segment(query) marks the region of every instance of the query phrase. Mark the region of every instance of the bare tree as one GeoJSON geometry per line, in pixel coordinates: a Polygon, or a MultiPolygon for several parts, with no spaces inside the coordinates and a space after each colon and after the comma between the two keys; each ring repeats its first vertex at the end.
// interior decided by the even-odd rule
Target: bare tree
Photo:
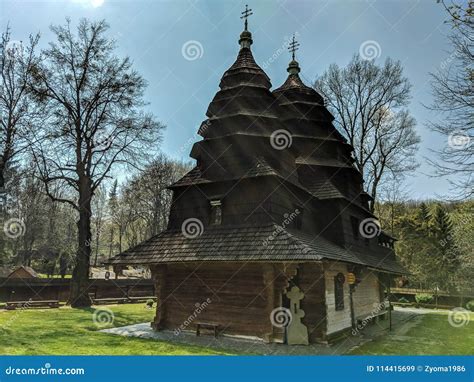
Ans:
{"type": "Polygon", "coordinates": [[[108,258],[111,259],[114,249],[115,227],[114,217],[117,213],[118,205],[118,182],[119,181],[115,180],[112,185],[108,195],[107,207],[108,213],[108,220],[110,221],[109,226],[109,247],[108,258]]]}
{"type": "Polygon", "coordinates": [[[444,61],[437,72],[431,73],[433,94],[434,99],[430,109],[439,112],[441,120],[430,122],[428,127],[446,137],[446,143],[442,149],[436,151],[439,161],[430,161],[436,168],[437,175],[447,176],[456,176],[457,180],[450,180],[455,189],[455,198],[470,197],[474,195],[474,181],[473,177],[474,163],[474,145],[472,141],[474,137],[474,1],[470,0],[466,2],[454,3],[447,5],[445,1],[441,1],[450,18],[448,22],[453,28],[449,37],[452,47],[452,51],[448,59],[444,61]]]}
{"type": "Polygon", "coordinates": [[[35,112],[34,107],[28,98],[28,86],[35,61],[35,51],[40,35],[30,36],[28,43],[24,44],[20,41],[12,40],[10,27],[6,27],[6,31],[2,33],[0,43],[0,193],[5,193],[5,175],[8,168],[19,155],[25,152],[30,142],[30,129],[34,121],[35,112]]]}
{"type": "Polygon", "coordinates": [[[104,185],[101,185],[96,192],[92,201],[92,209],[94,232],[95,240],[94,244],[94,248],[95,254],[93,263],[95,267],[98,265],[99,255],[100,255],[101,243],[102,234],[104,229],[106,206],[107,208],[107,195],[106,190],[104,185]]]}
{"type": "Polygon", "coordinates": [[[162,155],[160,155],[149,164],[144,171],[131,179],[124,187],[129,194],[129,198],[131,202],[131,207],[135,212],[136,218],[144,223],[144,235],[139,239],[144,240],[150,238],[166,228],[168,221],[168,216],[171,205],[171,192],[167,187],[191,169],[189,165],[171,160],[162,155]]]}
{"type": "MultiPolygon", "coordinates": [[[[355,164],[365,179],[365,189],[375,200],[378,195],[378,190],[381,180],[387,175],[401,177],[406,173],[415,169],[417,165],[414,158],[419,142],[419,138],[415,130],[415,121],[406,108],[409,102],[411,86],[407,78],[403,77],[403,70],[400,62],[387,59],[383,66],[377,66],[373,60],[364,60],[357,54],[344,69],[333,63],[329,68],[315,83],[315,88],[325,97],[328,108],[335,116],[335,123],[354,148],[355,164]]],[[[371,209],[375,208],[372,202],[371,209]]]]}
{"type": "Polygon", "coordinates": [[[50,112],[48,123],[43,123],[44,140],[34,146],[35,159],[48,195],[52,200],[69,204],[78,212],[78,249],[71,287],[70,303],[74,307],[90,306],[90,300],[87,293],[91,252],[91,200],[104,180],[111,176],[111,171],[119,166],[140,166],[152,150],[157,148],[163,126],[154,120],[152,115],[144,113],[143,93],[147,83],[133,68],[129,58],[120,59],[114,55],[115,43],[106,36],[108,26],[105,21],[92,22],[82,19],[77,26],[77,35],[72,32],[69,19],[65,25],[50,27],[56,38],[43,53],[41,62],[35,69],[31,87],[36,100],[41,104],[47,104],[50,112]],[[49,191],[54,184],[65,185],[74,191],[75,198],[57,197],[49,191]]]}

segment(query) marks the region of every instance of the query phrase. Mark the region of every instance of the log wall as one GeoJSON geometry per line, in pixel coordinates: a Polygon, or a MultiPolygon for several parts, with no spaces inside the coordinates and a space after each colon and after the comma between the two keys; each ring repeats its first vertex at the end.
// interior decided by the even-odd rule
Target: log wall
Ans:
{"type": "Polygon", "coordinates": [[[353,294],[353,298],[355,317],[358,318],[365,318],[370,315],[376,313],[380,309],[378,305],[381,301],[379,283],[377,274],[366,269],[363,269],[360,276],[361,282],[357,285],[353,294]]]}
{"type": "Polygon", "coordinates": [[[173,264],[152,268],[152,272],[156,281],[155,288],[158,298],[157,312],[153,325],[156,330],[164,329],[173,330],[177,334],[185,330],[194,331],[198,321],[216,323],[221,326],[221,333],[257,337],[261,338],[268,342],[284,342],[284,329],[272,325],[270,318],[273,309],[284,306],[284,294],[291,281],[298,283],[305,295],[301,307],[306,312],[302,322],[308,327],[311,343],[322,339],[325,329],[324,278],[321,264],[313,263],[302,264],[240,263],[212,263],[188,264],[173,264]]]}
{"type": "Polygon", "coordinates": [[[325,270],[324,270],[326,289],[325,293],[327,314],[327,326],[326,335],[351,327],[351,314],[350,310],[349,287],[347,282],[344,283],[344,309],[342,310],[336,311],[335,306],[334,283],[334,277],[339,273],[343,273],[346,277],[347,273],[347,266],[342,263],[332,262],[325,264],[325,270]]]}
{"type": "Polygon", "coordinates": [[[218,323],[221,327],[221,333],[254,336],[262,338],[269,338],[272,334],[272,326],[270,320],[270,312],[279,302],[279,295],[285,286],[285,279],[278,270],[272,270],[270,264],[246,263],[214,263],[189,264],[167,264],[166,269],[166,281],[161,283],[160,279],[163,275],[156,277],[157,269],[151,269],[158,281],[154,287],[160,293],[154,327],[160,329],[168,329],[177,332],[184,330],[195,330],[195,322],[200,321],[218,323]]]}

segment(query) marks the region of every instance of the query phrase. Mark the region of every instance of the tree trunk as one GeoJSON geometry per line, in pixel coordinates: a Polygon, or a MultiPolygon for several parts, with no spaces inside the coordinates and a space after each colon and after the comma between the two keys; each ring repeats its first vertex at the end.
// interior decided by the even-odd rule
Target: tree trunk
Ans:
{"type": "Polygon", "coordinates": [[[91,202],[92,192],[88,181],[86,180],[81,182],[79,201],[78,241],[78,250],[76,262],[73,272],[71,284],[70,299],[70,303],[72,307],[89,307],[91,303],[88,293],[89,283],[89,272],[91,253],[92,234],[91,233],[91,202]]]}
{"type": "Polygon", "coordinates": [[[4,188],[5,184],[4,172],[5,174],[5,168],[4,163],[2,157],[0,157],[0,190],[1,192],[4,188]]]}

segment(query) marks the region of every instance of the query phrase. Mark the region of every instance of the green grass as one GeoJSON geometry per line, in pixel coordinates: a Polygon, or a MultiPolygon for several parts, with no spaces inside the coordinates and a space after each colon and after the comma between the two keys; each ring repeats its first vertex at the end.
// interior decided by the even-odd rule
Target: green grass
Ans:
{"type": "Polygon", "coordinates": [[[144,304],[126,304],[120,305],[107,306],[113,313],[114,317],[113,324],[98,328],[93,321],[94,309],[73,309],[65,306],[59,309],[0,311],[0,355],[158,355],[225,354],[211,349],[192,346],[174,344],[147,339],[131,338],[97,332],[103,328],[116,327],[152,321],[154,310],[145,309],[144,304]]]}
{"type": "Polygon", "coordinates": [[[449,324],[448,317],[449,311],[440,311],[435,313],[428,313],[422,317],[421,323],[415,327],[411,328],[407,333],[401,336],[391,335],[379,338],[360,347],[354,350],[351,354],[368,355],[470,355],[474,354],[474,313],[469,313],[469,320],[465,325],[458,327],[454,327],[449,324]]]}
{"type": "MultiPolygon", "coordinates": [[[[133,338],[101,333],[97,331],[103,328],[118,327],[137,323],[150,322],[155,311],[146,309],[143,304],[125,304],[102,307],[112,310],[114,317],[113,323],[100,328],[97,327],[93,320],[94,309],[74,309],[67,307],[55,309],[0,311],[0,355],[169,355],[191,355],[230,354],[231,352],[213,350],[208,348],[171,343],[147,339],[133,338]]],[[[436,313],[428,313],[422,317],[421,323],[402,335],[387,335],[368,343],[354,350],[351,354],[378,355],[472,355],[474,347],[474,313],[470,314],[469,324],[457,328],[450,325],[448,321],[448,312],[441,311],[436,313]]]]}
{"type": "MultiPolygon", "coordinates": [[[[38,273],[38,277],[41,278],[61,278],[61,275],[53,275],[49,277],[48,276],[47,274],[42,273],[38,273]]],[[[66,274],[65,277],[65,279],[69,279],[73,277],[72,276],[71,274],[66,274]]]]}

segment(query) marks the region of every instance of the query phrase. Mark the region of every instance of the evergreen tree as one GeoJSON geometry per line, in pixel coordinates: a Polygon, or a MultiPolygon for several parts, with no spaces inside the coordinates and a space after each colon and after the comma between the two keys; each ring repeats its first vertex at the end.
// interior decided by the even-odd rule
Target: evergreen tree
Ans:
{"type": "Polygon", "coordinates": [[[435,254],[439,269],[438,272],[438,276],[440,280],[439,284],[446,289],[451,289],[455,283],[456,274],[458,269],[459,262],[457,253],[457,249],[454,240],[453,224],[446,210],[439,204],[438,204],[435,209],[432,219],[432,231],[435,242],[436,252],[435,254]]]}
{"type": "Polygon", "coordinates": [[[422,202],[419,208],[418,215],[418,220],[420,221],[421,225],[425,226],[429,223],[431,216],[430,211],[427,205],[423,202],[422,202]]]}

